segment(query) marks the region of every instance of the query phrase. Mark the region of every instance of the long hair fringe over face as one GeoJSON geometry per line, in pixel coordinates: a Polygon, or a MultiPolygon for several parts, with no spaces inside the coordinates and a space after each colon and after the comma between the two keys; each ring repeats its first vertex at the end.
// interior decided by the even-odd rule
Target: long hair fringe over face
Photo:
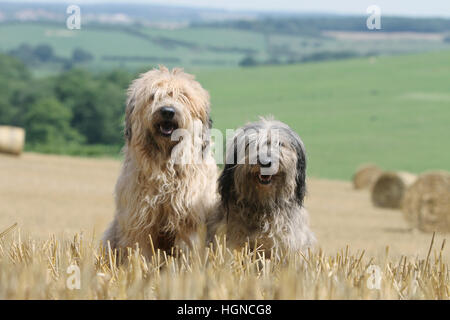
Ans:
{"type": "Polygon", "coordinates": [[[222,198],[222,204],[227,207],[230,202],[263,209],[267,207],[270,211],[271,207],[294,201],[302,207],[306,191],[306,157],[303,143],[298,135],[285,124],[277,121],[270,121],[263,119],[261,121],[247,125],[237,132],[233,139],[227,146],[227,162],[219,179],[219,192],[222,198]],[[276,167],[275,171],[264,174],[263,170],[271,166],[276,167]],[[256,150],[257,156],[252,158],[252,150],[256,150]],[[239,156],[240,147],[245,151],[239,156]],[[259,152],[259,148],[264,148],[266,152],[259,152]],[[277,134],[277,139],[273,139],[273,133],[277,134]]]}
{"type": "Polygon", "coordinates": [[[171,71],[162,66],[158,69],[154,69],[142,75],[132,83],[128,91],[125,125],[125,134],[128,145],[143,155],[152,156],[158,155],[166,159],[170,156],[173,148],[179,141],[171,139],[172,133],[177,129],[184,129],[193,133],[194,123],[200,124],[204,133],[211,127],[209,93],[195,80],[194,76],[184,73],[182,69],[175,68],[171,71]]]}

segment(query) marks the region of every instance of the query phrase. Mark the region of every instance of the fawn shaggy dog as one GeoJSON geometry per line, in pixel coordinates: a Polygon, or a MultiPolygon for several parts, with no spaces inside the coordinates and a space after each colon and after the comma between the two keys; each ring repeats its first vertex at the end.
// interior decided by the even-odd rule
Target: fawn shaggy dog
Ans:
{"type": "Polygon", "coordinates": [[[108,241],[113,249],[139,246],[144,256],[150,257],[152,253],[151,241],[155,249],[169,250],[174,246],[191,246],[195,243],[198,229],[205,221],[206,215],[216,201],[217,167],[210,151],[210,142],[209,131],[211,127],[209,93],[190,75],[185,73],[180,69],[169,70],[161,66],[141,75],[132,83],[128,90],[128,96],[125,117],[125,133],[126,143],[123,150],[125,158],[115,189],[116,214],[113,221],[103,236],[103,242],[106,246],[108,241]]]}
{"type": "Polygon", "coordinates": [[[226,164],[219,178],[219,191],[221,200],[208,219],[207,241],[212,242],[216,234],[225,233],[227,237],[227,244],[232,248],[240,248],[248,241],[251,247],[255,245],[261,245],[268,258],[274,252],[278,257],[283,251],[287,253],[305,249],[313,245],[315,238],[308,225],[308,214],[303,205],[306,189],[306,158],[304,146],[299,136],[284,123],[277,121],[262,119],[258,122],[251,123],[238,130],[227,147],[226,164]]]}

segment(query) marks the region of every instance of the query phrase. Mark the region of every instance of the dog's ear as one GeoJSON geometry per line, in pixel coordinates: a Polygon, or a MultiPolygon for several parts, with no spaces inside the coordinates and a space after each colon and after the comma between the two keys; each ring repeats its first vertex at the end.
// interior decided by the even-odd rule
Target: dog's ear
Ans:
{"type": "Polygon", "coordinates": [[[297,154],[296,177],[296,199],[300,206],[304,205],[303,204],[304,198],[306,194],[306,156],[303,145],[300,143],[296,143],[295,149],[297,154]]]}
{"type": "Polygon", "coordinates": [[[127,141],[130,142],[132,137],[132,126],[131,115],[135,107],[135,100],[134,96],[130,96],[127,101],[127,104],[125,112],[125,123],[124,134],[127,141]]]}
{"type": "Polygon", "coordinates": [[[233,144],[226,147],[229,148],[233,148],[233,158],[229,157],[228,151],[225,160],[225,165],[223,170],[219,178],[218,185],[218,190],[221,197],[221,201],[225,208],[228,208],[229,201],[231,200],[233,195],[235,191],[234,180],[234,172],[236,167],[237,159],[237,140],[236,136],[233,140],[233,144]]]}
{"type": "Polygon", "coordinates": [[[213,124],[213,121],[210,115],[208,118],[208,128],[211,129],[213,124]]]}
{"type": "Polygon", "coordinates": [[[228,208],[229,201],[231,200],[234,188],[234,175],[235,165],[233,164],[225,164],[225,166],[219,178],[218,185],[218,190],[221,197],[221,201],[225,208],[228,208]]]}

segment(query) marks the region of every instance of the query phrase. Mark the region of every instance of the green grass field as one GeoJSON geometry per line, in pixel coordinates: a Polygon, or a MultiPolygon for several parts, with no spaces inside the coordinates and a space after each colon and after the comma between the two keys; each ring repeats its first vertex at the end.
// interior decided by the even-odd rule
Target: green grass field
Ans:
{"type": "MultiPolygon", "coordinates": [[[[310,50],[314,47],[323,48],[346,48],[351,43],[321,38],[313,39],[283,35],[270,35],[268,39],[258,33],[224,29],[202,28],[190,28],[171,30],[141,28],[140,32],[148,35],[153,39],[169,39],[196,44],[196,48],[177,45],[170,49],[159,43],[145,40],[118,28],[111,29],[90,27],[77,31],[70,31],[54,25],[25,23],[0,26],[0,51],[6,51],[24,42],[29,44],[48,43],[53,46],[57,55],[68,57],[74,48],[81,47],[93,53],[96,59],[89,64],[95,69],[109,69],[113,67],[145,68],[154,63],[121,63],[101,60],[103,55],[148,56],[178,58],[177,66],[183,66],[190,72],[195,73],[200,81],[211,93],[215,127],[221,129],[238,127],[260,115],[272,115],[292,126],[304,139],[309,156],[309,174],[313,176],[340,179],[349,179],[357,166],[365,162],[374,162],[387,169],[406,170],[419,173],[426,170],[439,169],[450,170],[450,51],[347,60],[343,61],[249,68],[237,68],[237,63],[245,54],[233,52],[218,52],[205,48],[211,46],[255,50],[261,58],[267,58],[268,42],[273,46],[280,48],[287,45],[292,50],[310,50]],[[226,68],[218,68],[214,61],[225,61],[226,68]],[[195,63],[196,59],[213,62],[209,64],[195,63]]],[[[410,50],[420,45],[421,41],[409,41],[410,47],[404,41],[379,41],[378,43],[391,51],[398,47],[410,50]]],[[[364,50],[365,42],[354,42],[354,50],[364,50]]],[[[430,50],[437,50],[442,44],[428,41],[430,50]]],[[[373,41],[367,49],[374,49],[377,43],[373,41]]],[[[46,74],[43,70],[32,69],[37,73],[46,74]]]]}
{"type": "Polygon", "coordinates": [[[222,130],[239,126],[262,115],[272,114],[278,119],[286,122],[301,135],[306,145],[309,157],[309,174],[313,176],[340,179],[349,179],[357,166],[365,162],[374,162],[386,169],[406,170],[419,173],[431,169],[450,169],[450,52],[422,54],[379,58],[375,60],[364,59],[290,66],[262,67],[246,69],[231,69],[207,72],[199,70],[198,79],[211,93],[214,126],[222,130]]]}
{"type": "Polygon", "coordinates": [[[148,39],[143,38],[120,27],[105,27],[87,26],[79,30],[70,31],[66,29],[64,25],[46,24],[21,23],[17,24],[0,25],[0,51],[4,52],[16,48],[23,43],[31,45],[48,44],[52,46],[57,56],[69,58],[74,48],[81,48],[93,54],[94,60],[85,67],[95,70],[102,70],[119,67],[136,70],[144,66],[163,62],[170,65],[196,66],[200,67],[207,66],[235,66],[246,55],[243,53],[207,49],[206,45],[228,48],[250,49],[260,53],[263,49],[263,36],[256,33],[226,30],[200,29],[162,30],[142,27],[135,29],[150,38],[148,39]],[[121,61],[106,60],[105,56],[139,57],[147,59],[140,61],[131,60],[121,61]],[[164,44],[160,38],[172,41],[181,41],[197,46],[192,48],[175,43],[164,44]],[[164,62],[176,58],[179,62],[164,62]]]}
{"type": "MultiPolygon", "coordinates": [[[[204,68],[237,66],[244,57],[251,55],[260,62],[275,59],[282,61],[299,58],[319,52],[331,52],[350,51],[360,54],[393,54],[450,49],[450,44],[440,40],[414,39],[377,39],[354,41],[350,39],[338,39],[331,37],[309,37],[302,35],[289,35],[274,33],[266,34],[255,32],[223,28],[201,27],[188,27],[177,29],[160,29],[135,26],[83,25],[81,30],[68,30],[63,23],[22,23],[0,24],[0,52],[7,52],[24,43],[31,45],[48,44],[52,46],[57,56],[69,58],[74,48],[81,48],[88,51],[94,56],[94,60],[84,66],[92,70],[105,70],[115,67],[137,70],[149,65],[164,63],[170,66],[181,65],[187,67],[204,68]],[[104,58],[109,56],[118,56],[128,58],[121,61],[114,61],[104,58]],[[135,60],[136,56],[144,60],[135,60]]],[[[34,66],[34,73],[41,76],[60,71],[49,64],[41,66],[34,66]]]]}

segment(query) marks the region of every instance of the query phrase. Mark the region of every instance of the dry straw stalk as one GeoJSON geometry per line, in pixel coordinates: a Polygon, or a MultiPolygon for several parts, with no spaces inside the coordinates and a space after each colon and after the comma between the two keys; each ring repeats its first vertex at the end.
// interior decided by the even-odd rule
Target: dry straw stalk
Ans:
{"type": "Polygon", "coordinates": [[[71,239],[53,237],[40,241],[30,238],[24,238],[16,230],[0,240],[0,299],[288,299],[450,299],[449,268],[443,255],[444,245],[431,247],[427,256],[420,258],[390,258],[386,249],[386,256],[378,258],[365,257],[364,251],[353,252],[347,247],[331,255],[325,254],[320,250],[304,252],[283,257],[282,261],[265,259],[263,252],[250,250],[248,246],[239,251],[231,251],[225,248],[222,241],[215,247],[196,249],[186,252],[174,250],[172,256],[157,249],[150,261],[144,258],[137,247],[129,250],[123,264],[118,264],[110,248],[101,249],[95,241],[89,241],[78,235],[71,239]],[[72,290],[67,285],[68,269],[72,265],[79,266],[81,288],[72,290]],[[374,268],[380,271],[381,280],[379,290],[372,290],[369,285],[374,268]]]}

